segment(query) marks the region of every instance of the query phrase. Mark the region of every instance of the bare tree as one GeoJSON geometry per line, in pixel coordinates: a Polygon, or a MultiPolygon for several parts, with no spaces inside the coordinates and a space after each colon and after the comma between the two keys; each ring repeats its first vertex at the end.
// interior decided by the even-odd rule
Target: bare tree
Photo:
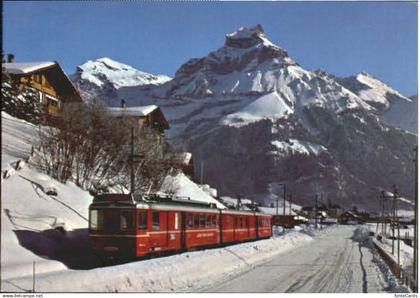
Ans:
{"type": "Polygon", "coordinates": [[[134,164],[136,181],[135,187],[137,192],[147,192],[160,190],[166,176],[176,174],[177,170],[172,162],[167,157],[169,148],[160,134],[155,130],[146,126],[142,126],[132,117],[121,116],[117,117],[111,116],[105,107],[96,101],[92,101],[90,104],[75,106],[67,109],[64,117],[65,121],[57,128],[45,127],[40,128],[40,147],[37,153],[37,164],[48,174],[62,182],[72,179],[77,185],[85,189],[101,189],[111,186],[118,186],[128,189],[130,184],[131,156],[131,128],[134,128],[134,150],[136,156],[142,156],[141,161],[134,164]]]}

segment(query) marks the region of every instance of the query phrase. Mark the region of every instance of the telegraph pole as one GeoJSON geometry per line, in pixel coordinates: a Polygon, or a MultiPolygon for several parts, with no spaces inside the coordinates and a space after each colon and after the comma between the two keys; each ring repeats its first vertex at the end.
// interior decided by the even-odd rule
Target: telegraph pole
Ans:
{"type": "Polygon", "coordinates": [[[317,204],[318,194],[316,194],[315,197],[315,229],[317,229],[317,204]]]}
{"type": "Polygon", "coordinates": [[[130,167],[131,171],[131,194],[134,194],[135,188],[135,182],[134,165],[134,129],[132,126],[131,131],[131,163],[130,167]]]}
{"type": "Polygon", "coordinates": [[[382,233],[380,234],[384,235],[385,227],[385,192],[383,191],[381,191],[381,205],[382,211],[381,209],[382,213],[381,215],[382,229],[382,233]]]}
{"type": "Polygon", "coordinates": [[[417,269],[418,261],[418,235],[417,237],[418,229],[418,148],[417,145],[414,149],[415,154],[414,161],[415,175],[415,179],[414,208],[414,228],[413,249],[413,276],[415,281],[415,285],[417,289],[418,287],[418,267],[417,269]]]}
{"type": "Polygon", "coordinates": [[[285,216],[286,210],[286,184],[284,184],[283,187],[283,196],[284,200],[283,205],[283,216],[285,216]]]}
{"type": "Polygon", "coordinates": [[[376,233],[378,236],[379,228],[379,224],[381,216],[380,214],[381,204],[381,194],[379,197],[378,203],[378,207],[379,213],[378,212],[377,222],[376,233]]]}
{"type": "Polygon", "coordinates": [[[392,253],[394,256],[395,247],[394,249],[395,241],[395,232],[396,214],[396,208],[397,194],[397,190],[395,185],[394,184],[393,194],[392,211],[392,253]]]}
{"type": "Polygon", "coordinates": [[[290,207],[289,210],[289,214],[291,217],[292,213],[292,194],[290,191],[289,198],[290,207]]]}

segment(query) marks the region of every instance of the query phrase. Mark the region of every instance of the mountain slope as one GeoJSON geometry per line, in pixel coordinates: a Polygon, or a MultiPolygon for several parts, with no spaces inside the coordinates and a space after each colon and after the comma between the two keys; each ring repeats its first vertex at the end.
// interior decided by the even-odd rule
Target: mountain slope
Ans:
{"type": "MultiPolygon", "coordinates": [[[[113,101],[108,99],[113,96],[116,97],[118,90],[125,87],[136,87],[148,85],[158,85],[172,79],[163,75],[154,75],[140,71],[130,66],[105,57],[92,61],[90,60],[76,68],[76,73],[71,76],[73,82],[81,92],[83,97],[87,99],[97,97],[107,98],[108,102],[107,103],[112,105],[113,101]]],[[[117,98],[113,98],[112,99],[117,100],[117,98]]]]}
{"type": "MultiPolygon", "coordinates": [[[[375,209],[377,194],[381,189],[391,189],[393,184],[398,184],[402,195],[411,198],[413,185],[412,150],[416,142],[416,136],[384,124],[380,117],[384,112],[392,110],[393,101],[382,92],[375,92],[376,88],[385,88],[380,83],[374,84],[365,75],[355,87],[325,72],[305,70],[289,57],[286,51],[270,42],[260,25],[251,28],[241,28],[226,36],[225,45],[201,58],[191,59],[181,66],[172,80],[161,85],[148,88],[129,87],[120,89],[118,95],[126,100],[130,106],[149,104],[159,104],[172,127],[168,134],[174,143],[179,142],[195,155],[197,173],[202,169],[197,166],[203,164],[204,179],[219,189],[221,194],[235,196],[239,194],[264,201],[279,195],[276,185],[286,183],[293,192],[297,203],[302,204],[312,203],[315,192],[344,206],[357,205],[375,209]],[[366,90],[371,90],[369,99],[366,90]]],[[[399,96],[397,92],[393,92],[392,96],[399,96]]],[[[401,97],[400,101],[409,101],[401,97]]]]}
{"type": "Polygon", "coordinates": [[[376,78],[364,72],[363,72],[353,77],[343,78],[337,78],[338,82],[356,94],[367,103],[376,109],[385,123],[417,134],[417,103],[413,100],[404,96],[376,78]]]}

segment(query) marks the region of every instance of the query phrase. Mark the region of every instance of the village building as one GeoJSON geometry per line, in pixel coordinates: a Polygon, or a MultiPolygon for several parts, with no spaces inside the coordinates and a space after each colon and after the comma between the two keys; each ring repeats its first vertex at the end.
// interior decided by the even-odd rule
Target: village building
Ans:
{"type": "Polygon", "coordinates": [[[148,127],[153,129],[163,135],[165,130],[170,128],[169,124],[164,115],[159,107],[155,105],[151,105],[134,107],[126,107],[123,100],[121,107],[108,107],[107,110],[110,115],[114,117],[124,118],[126,120],[132,120],[139,127],[148,127]]]}
{"type": "Polygon", "coordinates": [[[360,215],[353,211],[346,211],[340,215],[338,219],[339,223],[344,224],[361,224],[367,221],[360,215]]]}
{"type": "Polygon", "coordinates": [[[32,89],[37,95],[37,99],[42,105],[45,114],[46,120],[55,120],[62,117],[63,113],[67,106],[82,103],[82,99],[79,93],[61,67],[58,62],[14,62],[14,55],[8,55],[7,62],[2,63],[2,71],[6,72],[11,78],[13,82],[19,90],[26,88],[32,89]]]}

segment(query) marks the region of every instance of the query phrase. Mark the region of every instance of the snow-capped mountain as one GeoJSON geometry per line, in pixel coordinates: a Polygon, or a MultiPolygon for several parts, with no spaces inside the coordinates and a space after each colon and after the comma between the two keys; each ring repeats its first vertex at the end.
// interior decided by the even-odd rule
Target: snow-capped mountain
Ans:
{"type": "Polygon", "coordinates": [[[189,60],[179,68],[173,79],[163,84],[148,88],[130,87],[118,89],[113,98],[124,98],[130,106],[153,104],[160,105],[172,128],[167,134],[184,145],[193,153],[197,172],[203,167],[204,179],[216,187],[222,195],[251,197],[264,202],[282,193],[277,186],[286,183],[288,189],[292,190],[297,203],[302,204],[312,202],[315,192],[322,193],[324,198],[345,206],[362,205],[368,208],[376,207],[378,192],[382,189],[390,189],[394,183],[399,186],[401,193],[410,198],[413,185],[412,172],[412,149],[416,142],[416,136],[384,124],[380,117],[392,110],[394,102],[388,95],[399,96],[390,88],[366,75],[359,75],[355,87],[326,72],[306,70],[288,56],[286,51],[268,40],[261,26],[240,29],[227,35],[223,46],[204,57],[189,60]]]}
{"type": "Polygon", "coordinates": [[[404,96],[381,81],[365,72],[362,72],[355,76],[346,78],[337,78],[338,82],[356,94],[367,103],[376,109],[385,123],[417,134],[417,103],[410,98],[404,96]]]}
{"type": "MultiPolygon", "coordinates": [[[[92,61],[90,60],[77,67],[76,73],[71,76],[72,80],[81,92],[83,97],[87,99],[100,96],[101,97],[110,99],[119,89],[127,87],[136,87],[148,85],[158,85],[168,81],[172,78],[164,75],[154,75],[140,71],[130,66],[105,57],[92,61]]],[[[112,101],[107,101],[108,103],[112,103],[112,101]]]]}

